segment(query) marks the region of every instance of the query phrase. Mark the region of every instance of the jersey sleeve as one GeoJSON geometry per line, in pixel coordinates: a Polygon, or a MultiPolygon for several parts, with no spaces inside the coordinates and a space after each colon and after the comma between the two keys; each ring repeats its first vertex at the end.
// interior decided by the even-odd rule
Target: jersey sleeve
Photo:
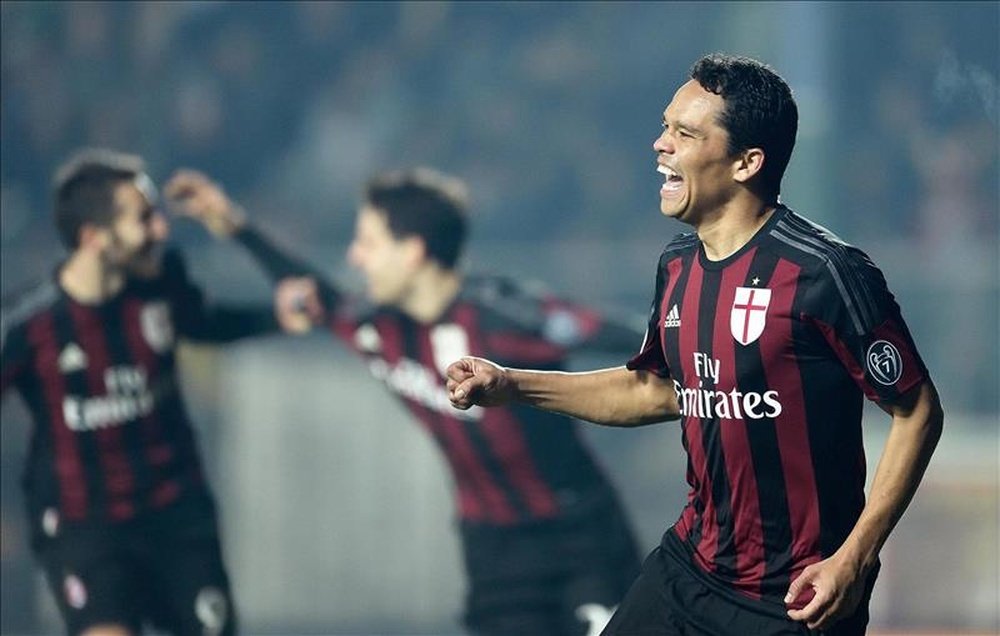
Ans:
{"type": "Polygon", "coordinates": [[[641,336],[641,330],[619,317],[613,317],[594,308],[575,302],[545,294],[540,300],[541,323],[539,332],[548,343],[573,351],[604,352],[619,354],[626,354],[634,350],[635,343],[641,336]]]}
{"type": "Polygon", "coordinates": [[[310,277],[316,281],[320,298],[326,310],[332,312],[342,300],[342,295],[339,289],[313,265],[293,255],[288,251],[278,246],[276,242],[258,228],[247,223],[234,237],[247,251],[275,284],[288,277],[310,277]]]}
{"type": "Polygon", "coordinates": [[[882,273],[866,254],[853,247],[846,247],[833,253],[820,267],[808,288],[805,306],[807,310],[806,320],[814,324],[836,356],[868,398],[879,403],[892,404],[902,395],[928,378],[929,374],[902,316],[900,308],[889,289],[882,273]]]}
{"type": "Polygon", "coordinates": [[[480,312],[479,330],[482,334],[487,355],[504,364],[514,366],[559,367],[572,352],[609,352],[621,355],[630,350],[639,336],[639,330],[629,325],[624,321],[611,318],[595,308],[557,296],[537,283],[516,281],[499,276],[480,276],[467,279],[463,297],[476,305],[480,312]]]}
{"type": "Polygon", "coordinates": [[[660,308],[663,301],[662,297],[666,286],[665,254],[660,257],[658,265],[653,300],[651,304],[645,335],[642,340],[639,352],[627,361],[626,368],[632,371],[645,371],[653,373],[662,378],[670,377],[670,368],[665,358],[660,326],[660,308]]]}
{"type": "Polygon", "coordinates": [[[172,316],[180,334],[188,339],[207,342],[228,342],[247,337],[278,331],[279,327],[271,305],[246,306],[207,302],[204,292],[189,279],[183,259],[178,251],[170,251],[165,255],[163,276],[171,303],[172,316]]]}

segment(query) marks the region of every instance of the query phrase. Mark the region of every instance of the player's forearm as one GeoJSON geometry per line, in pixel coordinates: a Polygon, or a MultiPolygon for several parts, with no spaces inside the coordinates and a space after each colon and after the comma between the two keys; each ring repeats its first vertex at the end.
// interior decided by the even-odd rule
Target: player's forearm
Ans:
{"type": "Polygon", "coordinates": [[[913,411],[893,414],[893,423],[875,474],[866,506],[850,535],[838,552],[867,571],[875,562],[884,543],[909,504],[923,476],[943,429],[943,413],[933,386],[928,381],[919,389],[920,393],[913,411]]]}
{"type": "Polygon", "coordinates": [[[309,277],[316,281],[320,297],[327,308],[335,304],[340,295],[339,290],[313,265],[292,255],[289,251],[278,247],[270,237],[249,222],[245,222],[233,236],[250,254],[259,265],[275,283],[289,277],[309,277]]]}
{"type": "Polygon", "coordinates": [[[637,426],[673,419],[679,416],[676,397],[669,382],[649,373],[629,371],[622,367],[597,371],[576,373],[509,369],[508,374],[513,387],[515,399],[535,407],[610,426],[637,426]]]}
{"type": "Polygon", "coordinates": [[[244,223],[239,231],[233,234],[233,238],[242,245],[275,282],[291,276],[316,276],[315,269],[308,263],[291,255],[288,250],[280,249],[269,236],[250,223],[244,223]]]}
{"type": "Polygon", "coordinates": [[[203,342],[224,343],[250,337],[273,333],[281,330],[271,306],[247,307],[240,307],[220,305],[206,308],[192,325],[184,329],[184,335],[191,340],[203,342]]]}

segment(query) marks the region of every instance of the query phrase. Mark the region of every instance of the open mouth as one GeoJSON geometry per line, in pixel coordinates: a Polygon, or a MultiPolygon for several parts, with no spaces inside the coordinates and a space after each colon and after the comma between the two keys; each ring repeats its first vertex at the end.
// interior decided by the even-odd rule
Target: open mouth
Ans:
{"type": "Polygon", "coordinates": [[[658,165],[657,171],[665,176],[663,185],[661,187],[661,192],[666,193],[675,193],[681,190],[683,179],[676,171],[669,167],[664,165],[658,165]]]}

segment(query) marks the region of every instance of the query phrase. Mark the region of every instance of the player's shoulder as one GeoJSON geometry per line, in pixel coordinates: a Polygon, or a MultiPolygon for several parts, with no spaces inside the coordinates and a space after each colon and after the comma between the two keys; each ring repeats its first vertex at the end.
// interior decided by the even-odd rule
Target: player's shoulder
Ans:
{"type": "Polygon", "coordinates": [[[675,235],[666,245],[661,254],[661,260],[667,260],[686,253],[695,251],[701,242],[696,232],[685,232],[675,235]]]}
{"type": "Polygon", "coordinates": [[[18,288],[9,294],[5,295],[0,306],[0,331],[5,339],[9,332],[20,325],[26,324],[35,317],[51,309],[58,301],[60,297],[59,289],[53,277],[46,277],[18,288]]]}
{"type": "Polygon", "coordinates": [[[541,282],[533,280],[518,280],[508,276],[492,274],[475,274],[465,277],[459,299],[476,307],[482,312],[521,323],[535,323],[543,317],[545,299],[550,296],[550,292],[541,282]]]}
{"type": "Polygon", "coordinates": [[[771,227],[770,234],[781,247],[781,256],[801,265],[810,283],[806,296],[809,307],[805,311],[823,314],[835,307],[845,308],[857,333],[863,333],[880,322],[891,297],[883,274],[864,251],[844,241],[824,227],[788,211],[771,227]]]}
{"type": "Polygon", "coordinates": [[[827,228],[798,214],[787,208],[782,208],[780,212],[781,216],[771,226],[769,232],[781,252],[781,256],[808,268],[813,268],[819,273],[842,276],[850,274],[863,275],[878,269],[867,253],[858,247],[849,243],[827,228]]]}

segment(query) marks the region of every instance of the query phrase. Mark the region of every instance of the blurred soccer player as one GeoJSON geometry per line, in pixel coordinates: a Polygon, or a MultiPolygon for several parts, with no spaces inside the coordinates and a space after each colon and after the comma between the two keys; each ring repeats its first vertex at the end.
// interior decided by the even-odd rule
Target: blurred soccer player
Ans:
{"type": "Polygon", "coordinates": [[[769,68],[751,59],[717,55],[700,59],[663,114],[663,131],[655,142],[662,214],[692,225],[695,230],[668,243],[659,261],[651,315],[641,352],[623,367],[589,373],[557,374],[506,368],[483,359],[465,358],[450,365],[448,385],[453,403],[463,408],[521,403],[609,425],[632,426],[680,417],[688,459],[689,503],[643,566],[643,571],[604,632],[609,635],[698,634],[864,634],[880,549],[914,494],[940,435],[944,416],[933,385],[882,275],[865,254],[780,204],[777,195],[796,137],[797,108],[788,85],[769,68]],[[863,394],[892,414],[892,425],[866,504],[864,451],[861,430],[863,394]]]}
{"type": "Polygon", "coordinates": [[[2,328],[2,390],[16,386],[33,416],[34,424],[24,482],[34,552],[43,567],[69,633],[102,636],[137,634],[146,621],[176,634],[234,634],[235,615],[219,543],[214,500],[205,481],[195,439],[179,390],[175,354],[178,337],[221,342],[279,328],[270,307],[251,309],[211,307],[188,279],[179,253],[163,250],[169,224],[155,205],[154,189],[139,157],[104,150],[83,151],[59,170],[55,185],[54,221],[69,255],[45,281],[4,305],[2,328]]]}
{"type": "MultiPolygon", "coordinates": [[[[363,309],[322,277],[286,278],[276,290],[276,309],[286,330],[299,332],[323,322],[366,360],[372,373],[397,395],[438,443],[453,472],[469,588],[464,621],[473,633],[488,635],[581,635],[598,633],[638,572],[639,562],[635,541],[612,486],[600,471],[569,418],[519,406],[493,410],[452,408],[442,377],[447,362],[461,355],[492,355],[511,364],[532,364],[557,371],[571,351],[582,348],[633,353],[640,333],[604,319],[595,311],[530,290],[508,279],[464,277],[456,267],[466,237],[466,203],[460,182],[426,169],[380,175],[367,186],[348,260],[363,273],[371,306],[363,309]]],[[[277,279],[313,271],[279,251],[245,222],[239,212],[221,192],[197,174],[181,173],[166,186],[169,195],[187,203],[187,211],[220,235],[235,235],[277,279]]]]}

